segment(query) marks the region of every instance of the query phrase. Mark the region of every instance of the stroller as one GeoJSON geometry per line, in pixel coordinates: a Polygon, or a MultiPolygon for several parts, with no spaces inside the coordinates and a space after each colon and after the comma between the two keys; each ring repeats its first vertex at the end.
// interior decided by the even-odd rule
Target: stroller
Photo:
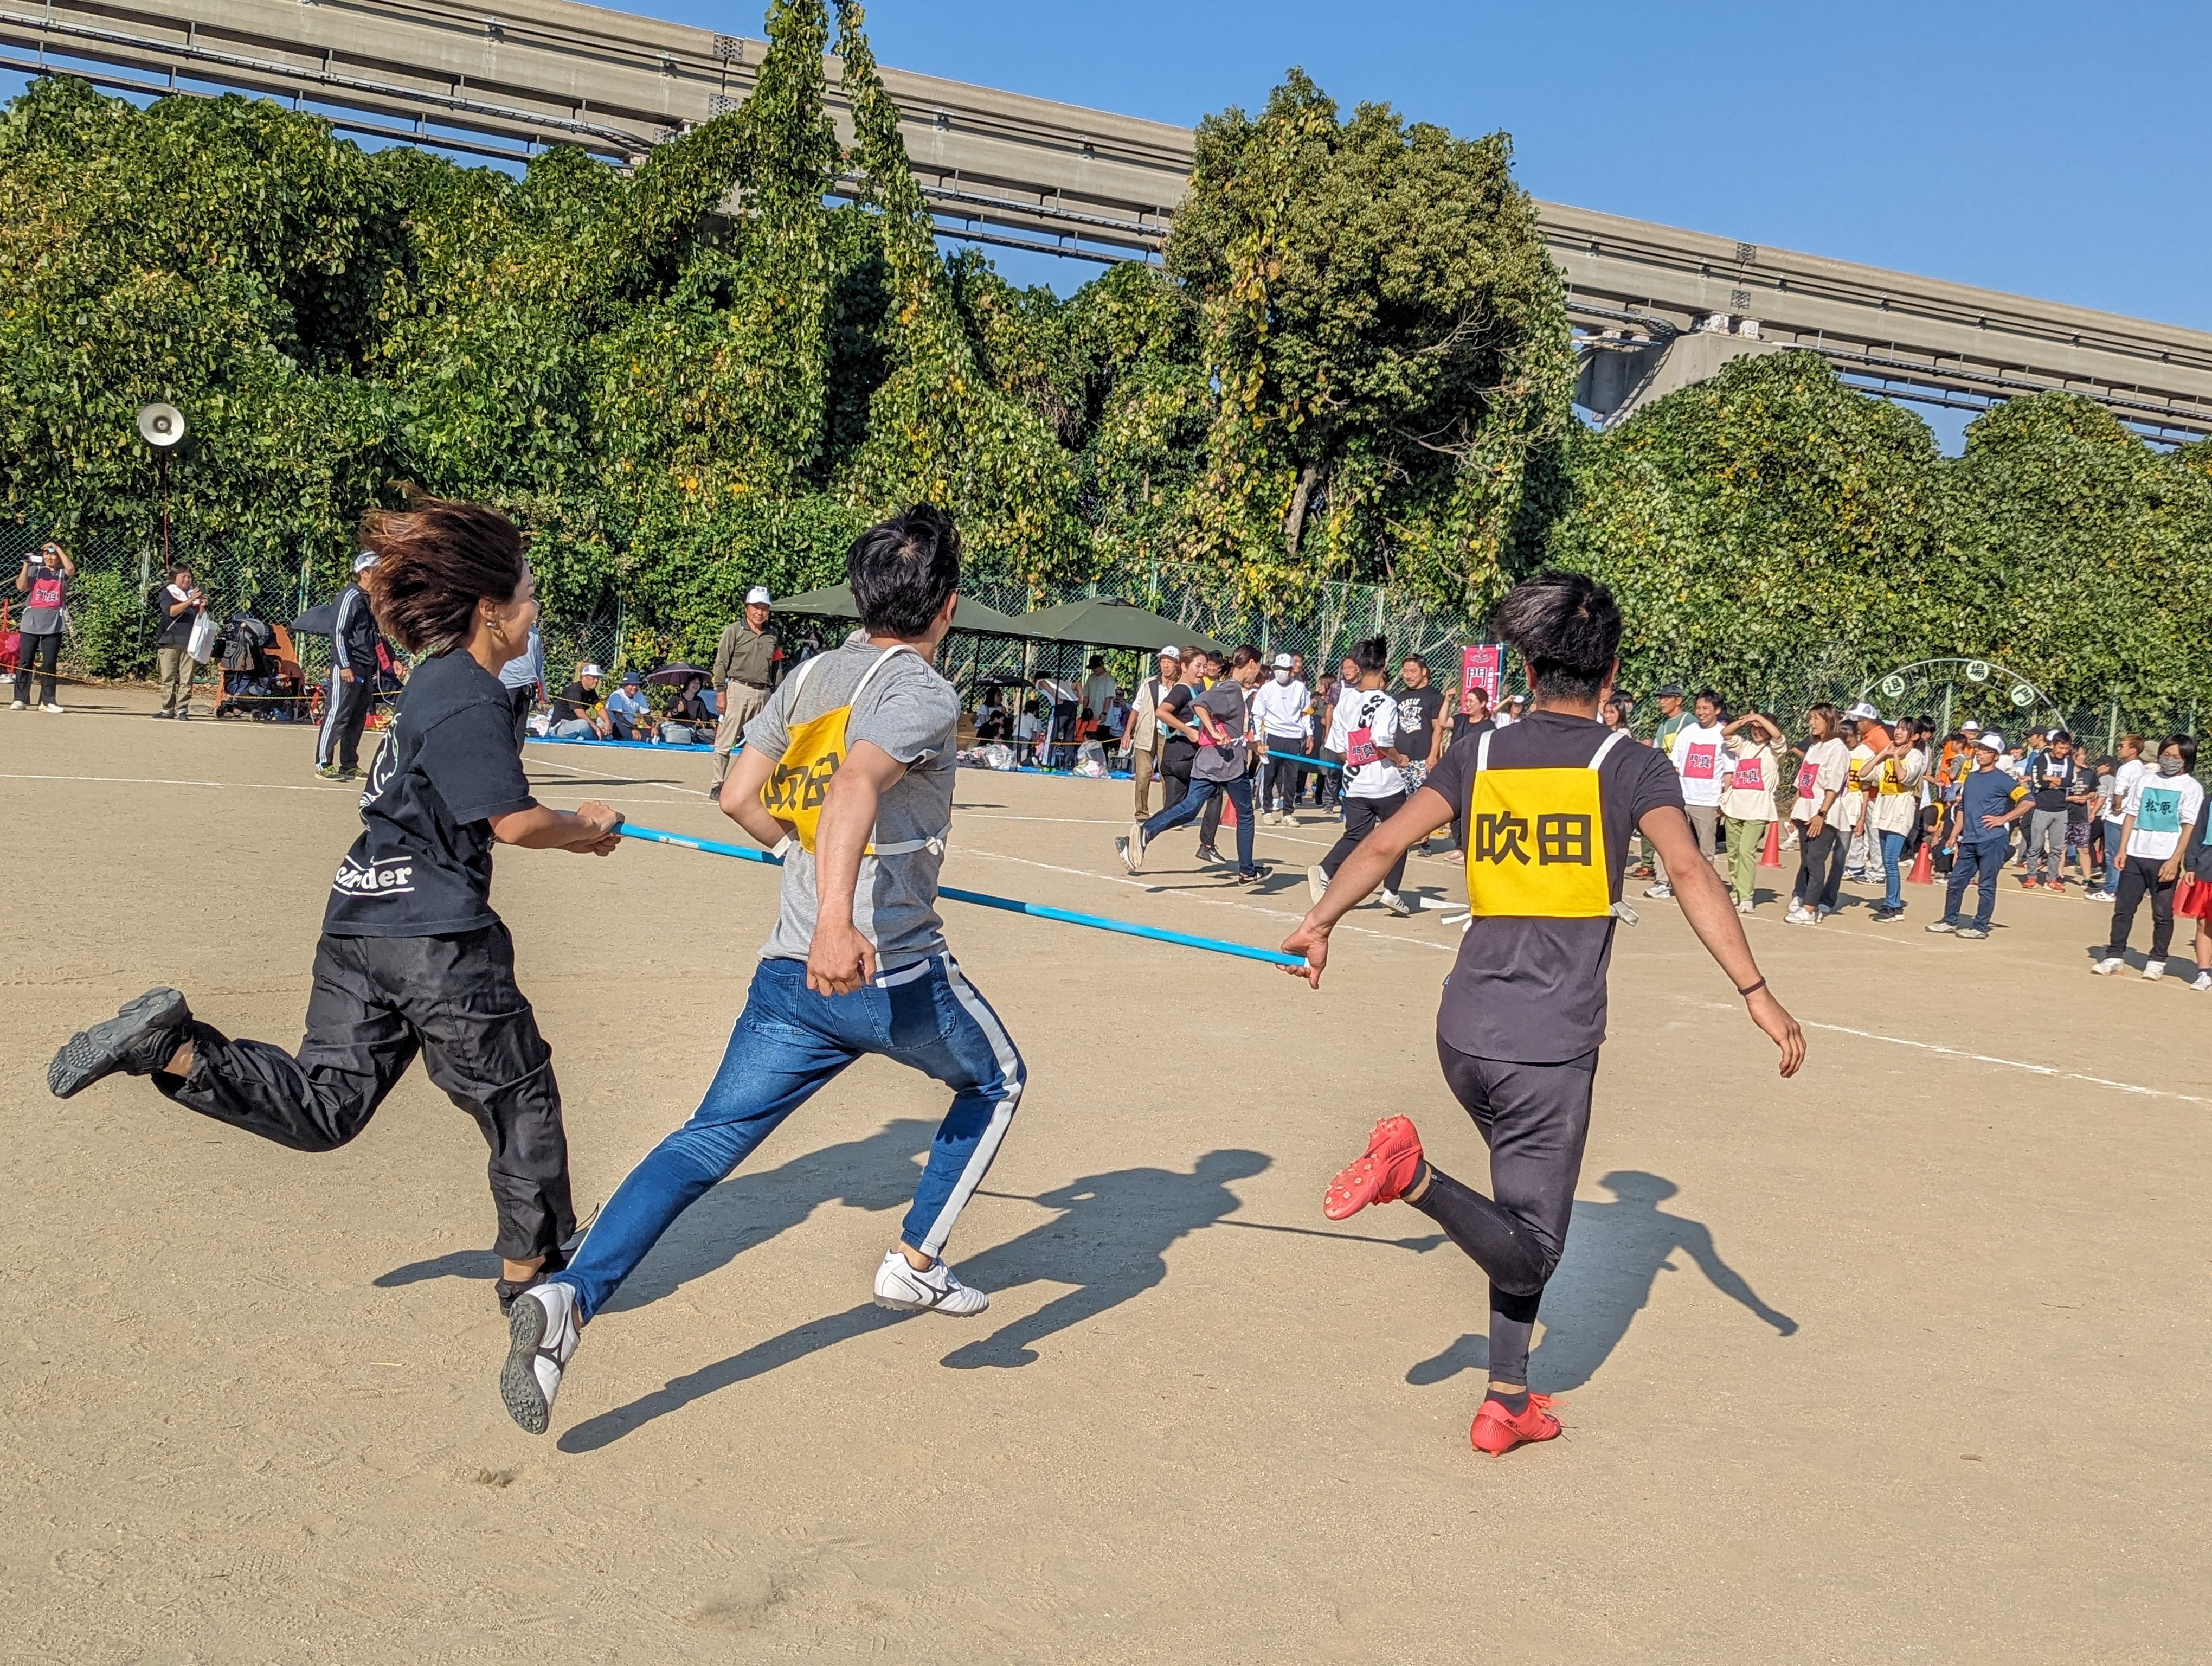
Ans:
{"type": "Polygon", "coordinates": [[[303,677],[285,628],[244,613],[233,613],[217,639],[215,648],[221,668],[216,717],[243,716],[263,721],[300,721],[307,717],[303,677]]]}

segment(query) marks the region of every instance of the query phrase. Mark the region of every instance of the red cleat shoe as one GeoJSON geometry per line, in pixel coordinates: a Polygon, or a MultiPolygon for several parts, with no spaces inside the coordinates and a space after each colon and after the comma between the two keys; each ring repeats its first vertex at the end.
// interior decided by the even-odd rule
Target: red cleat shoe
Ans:
{"type": "Polygon", "coordinates": [[[1324,1214],[1332,1220],[1342,1220],[1366,1206],[1396,1201],[1419,1174],[1424,1157],[1419,1137],[1411,1122],[1401,1115],[1379,1120],[1372,1131],[1365,1154],[1336,1175],[1325,1195],[1324,1214]]]}
{"type": "Polygon", "coordinates": [[[1553,1402],[1551,1396],[1530,1391],[1526,1409],[1516,1416],[1496,1398],[1486,1398],[1474,1418],[1469,1435],[1474,1450],[1499,1456],[1521,1444],[1553,1439],[1561,1433],[1561,1423],[1548,1409],[1553,1402]]]}

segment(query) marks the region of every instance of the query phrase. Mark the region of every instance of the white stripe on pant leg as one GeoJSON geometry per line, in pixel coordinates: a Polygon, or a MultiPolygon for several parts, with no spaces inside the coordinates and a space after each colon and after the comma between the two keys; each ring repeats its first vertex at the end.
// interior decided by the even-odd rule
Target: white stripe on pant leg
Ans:
{"type": "Polygon", "coordinates": [[[981,1031],[991,1047],[1006,1085],[1000,1102],[942,1210],[922,1243],[914,1247],[932,1256],[939,1256],[963,1207],[989,1169],[1015,1110],[1026,1079],[1023,1061],[993,1012],[963,977],[950,953],[944,958],[949,986],[962,1006],[981,1031]]]}
{"type": "Polygon", "coordinates": [[[334,726],[337,719],[341,689],[343,685],[339,667],[334,665],[330,674],[330,691],[326,700],[325,717],[318,735],[317,763],[320,768],[331,763],[335,738],[334,726]]]}

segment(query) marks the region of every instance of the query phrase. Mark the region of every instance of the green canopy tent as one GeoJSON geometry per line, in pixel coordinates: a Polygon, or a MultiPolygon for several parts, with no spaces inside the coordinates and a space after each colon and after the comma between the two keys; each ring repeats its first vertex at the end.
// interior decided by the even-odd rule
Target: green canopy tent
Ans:
{"type": "Polygon", "coordinates": [[[1114,598],[1100,597],[1073,600],[1019,616],[1024,634],[1042,641],[1152,653],[1168,643],[1222,649],[1226,646],[1194,627],[1114,598]]]}
{"type": "MultiPolygon", "coordinates": [[[[849,585],[836,585],[773,601],[773,611],[810,617],[859,619],[859,611],[849,585]]],[[[954,629],[1028,639],[1038,634],[1029,629],[1026,620],[1009,616],[963,596],[957,603],[952,624],[954,629]]]]}

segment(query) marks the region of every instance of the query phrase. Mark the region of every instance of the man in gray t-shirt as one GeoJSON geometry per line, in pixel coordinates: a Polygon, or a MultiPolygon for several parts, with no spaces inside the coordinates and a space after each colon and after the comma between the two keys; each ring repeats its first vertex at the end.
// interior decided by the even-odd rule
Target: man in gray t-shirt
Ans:
{"type": "Polygon", "coordinates": [[[895,1246],[884,1256],[872,1286],[879,1306],[967,1316],[984,1310],[989,1298],[960,1280],[940,1256],[949,1233],[999,1151],[1025,1083],[1025,1067],[1001,1022],[947,952],[936,907],[939,871],[951,811],[957,696],[932,664],[957,604],[960,541],[948,517],[922,505],[866,532],[849,551],[847,568],[864,627],[841,647],[799,665],[752,721],[719,798],[726,815],[784,859],[780,909],[720,1069],[697,1110],[637,1166],[606,1204],[573,1262],[516,1302],[501,1393],[513,1417],[531,1433],[544,1432],[560,1379],[586,1322],[605,1304],[665,1229],[815,1091],[864,1055],[881,1055],[919,1070],[954,1090],[895,1246]]]}
{"type": "Polygon", "coordinates": [[[1196,696],[1185,720],[1162,705],[1158,721],[1186,737],[1197,749],[1191,768],[1192,787],[1183,800],[1148,819],[1133,823],[1126,837],[1115,840],[1116,849],[1129,873],[1141,872],[1146,844],[1160,834],[1198,818],[1213,796],[1224,796],[1237,811],[1238,882],[1251,885],[1266,876],[1254,861],[1252,791],[1245,764],[1249,743],[1249,694],[1262,671],[1258,649],[1245,644],[1231,655],[1231,673],[1196,696]]]}

